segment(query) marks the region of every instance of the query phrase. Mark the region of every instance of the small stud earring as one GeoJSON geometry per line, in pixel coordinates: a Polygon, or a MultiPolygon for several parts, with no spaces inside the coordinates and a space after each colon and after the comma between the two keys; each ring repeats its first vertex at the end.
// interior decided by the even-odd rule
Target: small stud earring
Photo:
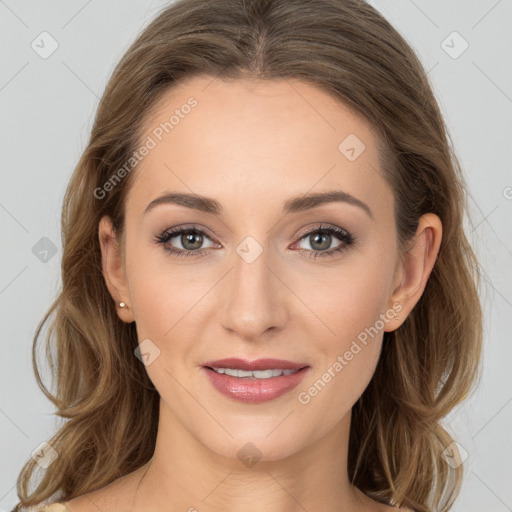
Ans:
{"type": "Polygon", "coordinates": [[[398,316],[396,312],[393,312],[394,318],[396,320],[398,320],[398,316]]]}
{"type": "Polygon", "coordinates": [[[119,302],[119,307],[122,308],[126,308],[127,306],[125,302],[119,302]]]}

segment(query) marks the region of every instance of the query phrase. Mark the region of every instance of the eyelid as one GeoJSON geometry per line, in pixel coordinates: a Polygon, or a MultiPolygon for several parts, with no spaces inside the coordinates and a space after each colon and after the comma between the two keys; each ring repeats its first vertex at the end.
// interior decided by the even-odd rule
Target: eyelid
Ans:
{"type": "Polygon", "coordinates": [[[182,225],[178,225],[168,228],[161,232],[161,235],[167,234],[175,236],[180,233],[186,231],[196,231],[201,233],[205,235],[213,241],[217,243],[220,243],[216,237],[209,229],[201,225],[195,224],[184,224],[182,225]]]}
{"type": "Polygon", "coordinates": [[[333,225],[326,223],[318,223],[318,224],[305,228],[299,232],[296,236],[297,239],[302,239],[303,237],[315,232],[324,230],[325,231],[333,229],[343,231],[348,236],[352,236],[351,232],[340,226],[333,225]]]}

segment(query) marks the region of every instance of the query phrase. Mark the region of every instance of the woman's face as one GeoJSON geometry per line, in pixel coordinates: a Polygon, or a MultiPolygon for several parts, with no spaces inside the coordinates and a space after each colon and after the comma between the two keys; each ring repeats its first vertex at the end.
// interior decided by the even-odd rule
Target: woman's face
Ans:
{"type": "Polygon", "coordinates": [[[383,331],[395,329],[393,292],[401,282],[392,191],[382,177],[376,137],[366,122],[323,91],[301,81],[226,81],[198,76],[171,89],[147,120],[141,143],[148,149],[137,165],[135,179],[126,198],[125,237],[125,281],[117,287],[135,322],[147,371],[161,397],[169,417],[202,444],[219,454],[233,458],[251,442],[263,460],[276,460],[297,452],[349,421],[351,408],[369,383],[379,358],[383,331]],[[304,368],[293,377],[253,378],[210,374],[205,363],[226,358],[237,358],[250,361],[266,358],[283,359],[304,368]],[[314,199],[327,192],[339,195],[332,201],[314,199]],[[184,194],[178,203],[171,201],[169,194],[184,194]],[[188,195],[200,196],[202,200],[185,199],[188,195]],[[169,233],[180,228],[189,233],[169,233]]]}

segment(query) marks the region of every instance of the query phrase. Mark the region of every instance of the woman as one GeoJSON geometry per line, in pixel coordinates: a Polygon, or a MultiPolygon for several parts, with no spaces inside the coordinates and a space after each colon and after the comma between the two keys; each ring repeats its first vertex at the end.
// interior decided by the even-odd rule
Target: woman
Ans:
{"type": "Polygon", "coordinates": [[[55,502],[47,511],[255,510],[416,511],[449,510],[460,488],[463,465],[446,462],[458,459],[457,446],[440,421],[469,394],[478,373],[481,344],[481,312],[476,287],[478,265],[462,228],[465,196],[464,181],[423,68],[407,43],[376,10],[359,0],[183,0],[165,9],[138,37],[114,71],[99,106],[89,142],[69,184],[63,207],[63,290],[38,328],[55,315],[47,342],[55,345],[56,392],[46,390],[36,369],[37,380],[66,423],[42,451],[25,465],[18,481],[19,510],[55,502]],[[30,493],[28,483],[38,466],[47,467],[37,487],[30,493]]]}

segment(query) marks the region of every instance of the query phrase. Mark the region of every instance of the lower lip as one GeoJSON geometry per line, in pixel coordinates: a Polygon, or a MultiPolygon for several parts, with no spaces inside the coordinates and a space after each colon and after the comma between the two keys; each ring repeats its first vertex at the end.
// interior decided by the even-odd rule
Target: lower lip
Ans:
{"type": "Polygon", "coordinates": [[[306,367],[292,374],[264,379],[242,378],[235,377],[225,374],[220,374],[206,367],[203,367],[213,387],[226,396],[233,399],[247,403],[259,403],[268,401],[280,397],[294,388],[303,380],[310,367],[306,367]]]}

